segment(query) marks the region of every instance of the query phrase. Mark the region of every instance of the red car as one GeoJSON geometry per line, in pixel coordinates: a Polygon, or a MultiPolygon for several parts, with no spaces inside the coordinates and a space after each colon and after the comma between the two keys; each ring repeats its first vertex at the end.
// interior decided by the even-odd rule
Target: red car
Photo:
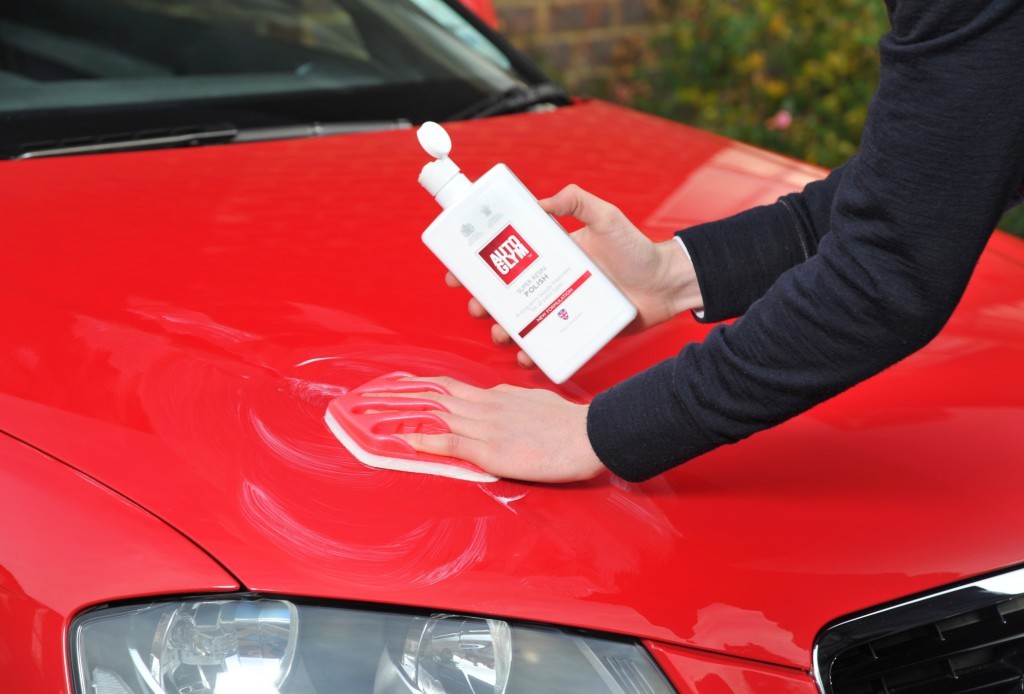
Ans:
{"type": "MultiPolygon", "coordinates": [[[[324,426],[324,409],[335,395],[393,371],[452,376],[477,385],[554,386],[490,342],[489,326],[465,315],[465,293],[444,287],[443,269],[418,239],[439,209],[415,181],[426,159],[411,127],[428,119],[447,123],[457,161],[472,179],[501,160],[541,197],[573,181],[616,204],[653,237],[769,201],[821,175],[822,171],[735,142],[599,101],[572,100],[466,8],[439,0],[4,0],[0,13],[0,371],[0,691],[48,694],[223,694],[635,692],[806,694],[1021,692],[1024,657],[1024,525],[1024,243],[996,233],[953,320],[926,350],[801,417],[640,485],[605,476],[572,486],[471,482],[365,467],[324,426]]],[[[558,391],[580,401],[702,337],[705,328],[685,317],[612,343],[558,391]]]]}

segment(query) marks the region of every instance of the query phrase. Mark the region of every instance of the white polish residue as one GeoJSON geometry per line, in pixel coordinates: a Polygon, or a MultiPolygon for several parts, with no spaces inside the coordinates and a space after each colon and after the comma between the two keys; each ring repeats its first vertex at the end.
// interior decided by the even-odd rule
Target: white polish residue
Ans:
{"type": "Polygon", "coordinates": [[[643,497],[628,496],[624,494],[616,494],[609,497],[609,503],[621,511],[626,518],[641,524],[654,533],[663,536],[680,534],[657,507],[651,504],[643,497]]]}
{"type": "Polygon", "coordinates": [[[515,496],[501,496],[493,493],[484,485],[478,485],[478,488],[485,493],[485,494],[501,504],[514,514],[518,515],[518,511],[510,506],[514,502],[520,500],[526,496],[525,492],[515,496]]]}
{"type": "MultiPolygon", "coordinates": [[[[375,588],[389,582],[420,587],[429,586],[456,576],[483,558],[490,543],[487,519],[476,519],[470,523],[460,519],[432,519],[392,533],[366,533],[365,523],[372,520],[362,516],[354,521],[358,523],[363,542],[344,541],[339,538],[351,535],[340,528],[337,534],[326,535],[310,528],[270,493],[249,481],[244,481],[241,488],[240,508],[252,527],[266,538],[316,569],[342,579],[352,585],[375,588]],[[461,548],[453,559],[453,548],[461,548]]],[[[334,518],[343,524],[340,515],[334,518]]]]}
{"type": "Polygon", "coordinates": [[[332,557],[351,562],[353,566],[388,563],[411,552],[421,545],[429,531],[428,524],[421,524],[389,543],[382,543],[350,545],[318,533],[297,520],[268,493],[246,481],[242,489],[242,509],[247,517],[268,536],[277,538],[281,546],[294,548],[299,553],[321,564],[324,556],[332,557]]]}
{"type": "Polygon", "coordinates": [[[279,458],[291,466],[322,475],[334,476],[340,474],[343,467],[345,471],[364,472],[363,468],[342,464],[339,460],[347,460],[347,457],[340,457],[337,446],[319,444],[313,441],[291,442],[277,435],[254,413],[249,413],[250,422],[261,442],[279,458]]]}
{"type": "Polygon", "coordinates": [[[488,542],[487,524],[485,519],[477,519],[474,524],[473,536],[461,554],[453,560],[427,573],[416,577],[412,583],[421,586],[427,586],[432,585],[459,574],[471,565],[485,556],[488,542]]]}
{"type": "Polygon", "coordinates": [[[161,323],[169,333],[186,334],[204,338],[218,344],[250,342],[260,338],[255,334],[218,323],[211,317],[203,313],[167,305],[159,302],[146,305],[139,305],[128,310],[134,314],[161,323]]]}
{"type": "Polygon", "coordinates": [[[295,378],[286,378],[285,380],[289,383],[295,393],[300,396],[308,396],[334,398],[343,395],[348,392],[348,388],[334,384],[313,382],[295,378]]]}
{"type": "Polygon", "coordinates": [[[338,358],[333,356],[329,356],[325,357],[321,357],[311,358],[296,364],[295,363],[295,367],[301,367],[310,364],[318,362],[331,360],[338,358]]]}

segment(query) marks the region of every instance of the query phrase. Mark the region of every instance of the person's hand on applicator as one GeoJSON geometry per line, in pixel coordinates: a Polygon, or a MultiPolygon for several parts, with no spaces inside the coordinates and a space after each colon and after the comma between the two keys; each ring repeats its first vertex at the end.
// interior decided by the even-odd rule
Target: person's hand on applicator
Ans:
{"type": "MultiPolygon", "coordinates": [[[[438,412],[452,433],[435,435],[407,434],[402,436],[415,450],[464,459],[499,477],[542,482],[570,482],[593,478],[605,469],[590,445],[586,427],[588,406],[571,402],[550,391],[501,385],[485,390],[446,377],[422,379],[444,386],[451,395],[423,392],[415,395],[438,400],[449,412],[438,412]]],[[[585,225],[571,236],[638,308],[638,316],[626,332],[637,332],[665,321],[686,310],[701,308],[702,302],[692,263],[675,238],[658,244],[649,240],[614,206],[572,184],[550,198],[539,201],[544,210],[557,217],[572,216],[585,225]]],[[[506,331],[496,324],[492,328],[492,339],[501,346],[514,344],[506,331]]],[[[485,320],[490,316],[475,298],[469,299],[469,313],[485,320]]],[[[534,366],[528,356],[520,350],[517,361],[524,367],[534,366]]],[[[452,288],[461,286],[450,272],[445,280],[452,288]]]]}

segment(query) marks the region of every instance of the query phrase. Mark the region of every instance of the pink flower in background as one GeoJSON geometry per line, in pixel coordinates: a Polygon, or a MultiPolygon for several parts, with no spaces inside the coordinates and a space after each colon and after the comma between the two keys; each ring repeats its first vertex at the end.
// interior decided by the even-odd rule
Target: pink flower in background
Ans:
{"type": "Polygon", "coordinates": [[[793,115],[787,110],[783,109],[780,110],[768,120],[767,125],[768,129],[773,130],[786,130],[793,124],[793,115]]]}

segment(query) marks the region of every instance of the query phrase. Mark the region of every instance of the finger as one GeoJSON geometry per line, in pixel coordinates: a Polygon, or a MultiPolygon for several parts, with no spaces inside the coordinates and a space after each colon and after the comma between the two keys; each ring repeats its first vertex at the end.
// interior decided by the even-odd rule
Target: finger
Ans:
{"type": "Polygon", "coordinates": [[[588,227],[593,225],[606,226],[619,216],[619,211],[614,205],[588,192],[573,183],[563,189],[553,197],[541,201],[542,207],[549,213],[559,217],[570,216],[574,217],[588,227]]]}
{"type": "Polygon", "coordinates": [[[479,402],[487,397],[487,390],[470,385],[447,376],[432,376],[428,377],[408,377],[401,380],[408,381],[418,381],[435,384],[446,390],[450,395],[457,399],[461,399],[473,402],[479,402]]]}
{"type": "Polygon", "coordinates": [[[570,184],[554,195],[550,197],[539,199],[538,202],[544,211],[555,216],[566,216],[570,213],[565,203],[564,198],[567,190],[576,184],[570,184]]]}
{"type": "Polygon", "coordinates": [[[492,340],[496,345],[503,346],[507,346],[514,343],[508,333],[498,324],[494,324],[491,328],[491,334],[492,340]]]}
{"type": "MultiPolygon", "coordinates": [[[[488,434],[492,433],[493,425],[465,413],[448,412],[438,414],[448,427],[451,433],[457,436],[482,442],[488,440],[488,434]]],[[[468,408],[471,410],[476,408],[468,408]]]]}
{"type": "MultiPolygon", "coordinates": [[[[448,415],[467,418],[473,415],[478,409],[480,400],[470,400],[431,391],[419,391],[415,392],[389,394],[389,398],[392,398],[390,407],[384,406],[381,411],[403,409],[394,403],[394,398],[407,398],[413,403],[427,401],[435,403],[444,409],[439,411],[424,405],[438,416],[447,421],[448,415]]],[[[410,405],[410,409],[417,409],[410,405]]]]}
{"type": "Polygon", "coordinates": [[[476,298],[471,297],[468,302],[468,311],[472,317],[480,319],[485,319],[490,317],[490,315],[480,302],[476,298]]]}
{"type": "Polygon", "coordinates": [[[519,351],[517,354],[517,362],[519,366],[523,368],[530,369],[537,368],[535,363],[524,351],[519,351]]]}
{"type": "Polygon", "coordinates": [[[450,272],[447,272],[445,278],[445,282],[447,286],[454,288],[458,288],[463,286],[459,280],[450,272]]]}
{"type": "Polygon", "coordinates": [[[461,459],[478,465],[487,458],[488,449],[486,445],[478,440],[451,433],[445,434],[434,434],[406,433],[395,436],[405,441],[416,451],[461,459]]]}

